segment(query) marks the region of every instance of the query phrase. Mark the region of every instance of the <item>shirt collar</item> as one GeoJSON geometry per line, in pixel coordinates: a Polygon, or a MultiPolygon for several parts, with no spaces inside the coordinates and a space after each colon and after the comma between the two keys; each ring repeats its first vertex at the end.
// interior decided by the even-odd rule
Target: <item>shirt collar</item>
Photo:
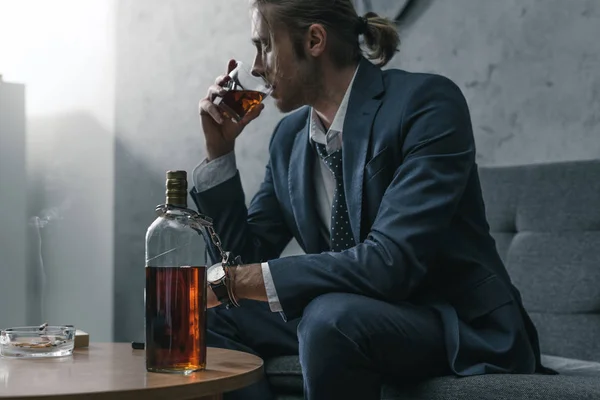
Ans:
{"type": "Polygon", "coordinates": [[[343,130],[344,121],[346,116],[351,90],[359,68],[357,66],[353,77],[347,88],[343,98],[327,133],[316,111],[311,106],[311,111],[309,131],[309,139],[314,142],[326,145],[328,153],[331,153],[341,148],[341,134],[343,130]]]}

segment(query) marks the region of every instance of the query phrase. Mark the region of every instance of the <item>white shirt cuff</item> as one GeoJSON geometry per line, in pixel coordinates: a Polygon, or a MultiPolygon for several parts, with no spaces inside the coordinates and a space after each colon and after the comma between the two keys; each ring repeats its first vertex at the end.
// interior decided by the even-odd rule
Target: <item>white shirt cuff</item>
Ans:
{"type": "Polygon", "coordinates": [[[193,182],[197,192],[202,192],[210,189],[232,178],[236,175],[237,171],[235,153],[234,151],[217,158],[209,162],[206,158],[198,165],[194,169],[192,174],[193,178],[193,182]]]}
{"type": "Polygon", "coordinates": [[[271,312],[279,312],[283,311],[278,297],[272,276],[270,270],[268,263],[266,262],[261,264],[264,282],[269,305],[271,312]]]}

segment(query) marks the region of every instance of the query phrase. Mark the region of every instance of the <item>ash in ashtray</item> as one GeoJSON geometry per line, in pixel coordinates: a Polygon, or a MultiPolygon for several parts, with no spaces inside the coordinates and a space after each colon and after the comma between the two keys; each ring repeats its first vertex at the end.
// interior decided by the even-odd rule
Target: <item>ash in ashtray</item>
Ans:
{"type": "Polygon", "coordinates": [[[34,338],[23,338],[18,342],[11,342],[10,345],[14,347],[36,349],[40,349],[54,347],[67,343],[68,342],[64,338],[49,336],[41,336],[34,338]]]}

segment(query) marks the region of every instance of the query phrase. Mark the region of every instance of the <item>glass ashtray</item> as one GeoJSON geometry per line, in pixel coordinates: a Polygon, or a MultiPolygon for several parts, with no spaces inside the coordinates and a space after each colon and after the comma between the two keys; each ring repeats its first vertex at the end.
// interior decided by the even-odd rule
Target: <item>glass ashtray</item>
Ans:
{"type": "Polygon", "coordinates": [[[40,326],[18,327],[0,330],[0,355],[4,357],[27,358],[59,357],[72,355],[74,347],[74,342],[76,329],[72,326],[65,325],[59,326],[42,325],[40,326]]]}

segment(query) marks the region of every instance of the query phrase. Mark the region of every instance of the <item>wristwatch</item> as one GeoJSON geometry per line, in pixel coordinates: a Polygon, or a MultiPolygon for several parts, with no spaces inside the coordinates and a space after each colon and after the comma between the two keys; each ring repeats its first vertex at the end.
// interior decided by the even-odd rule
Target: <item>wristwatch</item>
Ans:
{"type": "Polygon", "coordinates": [[[231,291],[228,267],[223,267],[222,263],[217,263],[208,268],[207,273],[207,280],[210,287],[216,296],[218,300],[228,308],[234,307],[238,307],[239,305],[233,296],[231,291]]]}

